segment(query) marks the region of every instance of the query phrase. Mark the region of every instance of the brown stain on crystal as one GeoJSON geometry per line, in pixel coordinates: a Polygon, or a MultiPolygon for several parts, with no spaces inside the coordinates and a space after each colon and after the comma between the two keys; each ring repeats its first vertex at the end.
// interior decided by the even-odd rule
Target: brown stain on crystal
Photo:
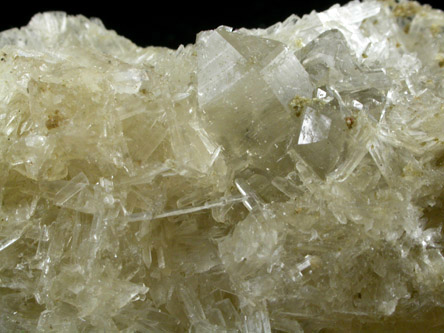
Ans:
{"type": "Polygon", "coordinates": [[[437,24],[433,24],[430,26],[430,30],[433,36],[435,37],[440,34],[443,30],[443,26],[437,24]]]}
{"type": "Polygon", "coordinates": [[[409,33],[410,29],[410,24],[408,24],[404,27],[403,31],[407,34],[409,33]]]}
{"type": "Polygon", "coordinates": [[[434,161],[434,165],[437,167],[443,167],[444,165],[444,152],[441,152],[441,153],[437,155],[436,159],[434,161]]]}
{"type": "Polygon", "coordinates": [[[394,7],[393,12],[394,16],[397,17],[406,18],[415,16],[421,9],[420,5],[414,2],[405,2],[407,3],[402,3],[398,4],[394,7]]]}
{"type": "Polygon", "coordinates": [[[356,120],[355,119],[354,117],[346,117],[345,120],[346,124],[348,128],[348,129],[352,129],[354,125],[356,120]]]}
{"type": "Polygon", "coordinates": [[[49,115],[47,120],[45,123],[47,129],[50,130],[56,128],[58,128],[63,120],[63,118],[64,117],[60,116],[60,112],[59,110],[55,110],[54,114],[49,115]]]}
{"type": "Polygon", "coordinates": [[[300,96],[296,96],[290,101],[289,105],[291,109],[295,111],[295,115],[298,117],[300,117],[302,113],[305,109],[307,106],[311,104],[311,100],[307,98],[300,96]]]}

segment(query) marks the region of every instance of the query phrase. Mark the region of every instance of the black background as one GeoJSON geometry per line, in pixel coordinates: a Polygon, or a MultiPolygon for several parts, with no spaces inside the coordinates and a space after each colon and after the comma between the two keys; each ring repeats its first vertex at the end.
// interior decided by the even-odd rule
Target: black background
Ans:
{"type": "MultiPolygon", "coordinates": [[[[178,2],[161,0],[137,2],[133,0],[107,0],[96,6],[93,1],[87,2],[75,1],[77,2],[59,1],[55,3],[45,2],[36,0],[30,3],[16,1],[15,5],[0,7],[0,31],[14,27],[19,27],[27,24],[30,19],[35,13],[55,10],[64,11],[70,14],[82,14],[88,17],[99,17],[108,29],[112,29],[141,46],[155,45],[176,48],[181,44],[194,43],[196,32],[215,28],[220,25],[225,25],[237,28],[243,27],[252,28],[259,27],[263,28],[283,20],[293,13],[300,16],[309,13],[313,10],[320,11],[326,10],[335,3],[346,4],[346,0],[276,1],[254,1],[248,2],[228,0],[208,0],[204,2],[182,1],[178,2]]],[[[428,0],[421,3],[428,3],[437,8],[444,8],[444,0],[428,0]]]]}

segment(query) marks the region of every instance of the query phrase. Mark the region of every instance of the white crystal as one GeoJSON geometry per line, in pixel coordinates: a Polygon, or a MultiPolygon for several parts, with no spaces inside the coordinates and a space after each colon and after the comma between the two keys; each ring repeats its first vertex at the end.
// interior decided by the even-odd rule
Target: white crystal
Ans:
{"type": "Polygon", "coordinates": [[[328,139],[331,124],[332,120],[328,117],[324,115],[319,113],[315,110],[311,108],[307,108],[305,112],[303,121],[298,141],[298,144],[301,145],[309,144],[319,142],[328,139]]]}

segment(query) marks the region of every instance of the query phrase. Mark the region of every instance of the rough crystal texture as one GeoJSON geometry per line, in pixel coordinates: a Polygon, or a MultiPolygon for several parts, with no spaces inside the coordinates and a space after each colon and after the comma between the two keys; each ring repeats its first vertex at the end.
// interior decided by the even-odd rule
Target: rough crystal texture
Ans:
{"type": "Polygon", "coordinates": [[[196,44],[173,50],[153,47],[141,48],[105,28],[100,21],[56,12],[35,15],[27,27],[0,32],[0,331],[42,332],[257,332],[444,331],[444,83],[444,13],[413,2],[367,0],[300,17],[293,16],[267,29],[248,30],[223,27],[198,34],[196,44]]]}

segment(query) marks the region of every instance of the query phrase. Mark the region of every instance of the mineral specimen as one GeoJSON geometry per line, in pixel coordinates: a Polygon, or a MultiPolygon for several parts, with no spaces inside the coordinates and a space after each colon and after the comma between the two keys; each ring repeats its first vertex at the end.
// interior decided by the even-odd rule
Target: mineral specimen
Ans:
{"type": "Polygon", "coordinates": [[[177,49],[141,48],[105,28],[100,21],[58,12],[37,14],[25,28],[0,32],[0,331],[42,332],[257,332],[444,331],[444,12],[413,2],[367,0],[300,17],[294,16],[267,29],[235,30],[224,26],[198,34],[196,44],[177,49]]]}

